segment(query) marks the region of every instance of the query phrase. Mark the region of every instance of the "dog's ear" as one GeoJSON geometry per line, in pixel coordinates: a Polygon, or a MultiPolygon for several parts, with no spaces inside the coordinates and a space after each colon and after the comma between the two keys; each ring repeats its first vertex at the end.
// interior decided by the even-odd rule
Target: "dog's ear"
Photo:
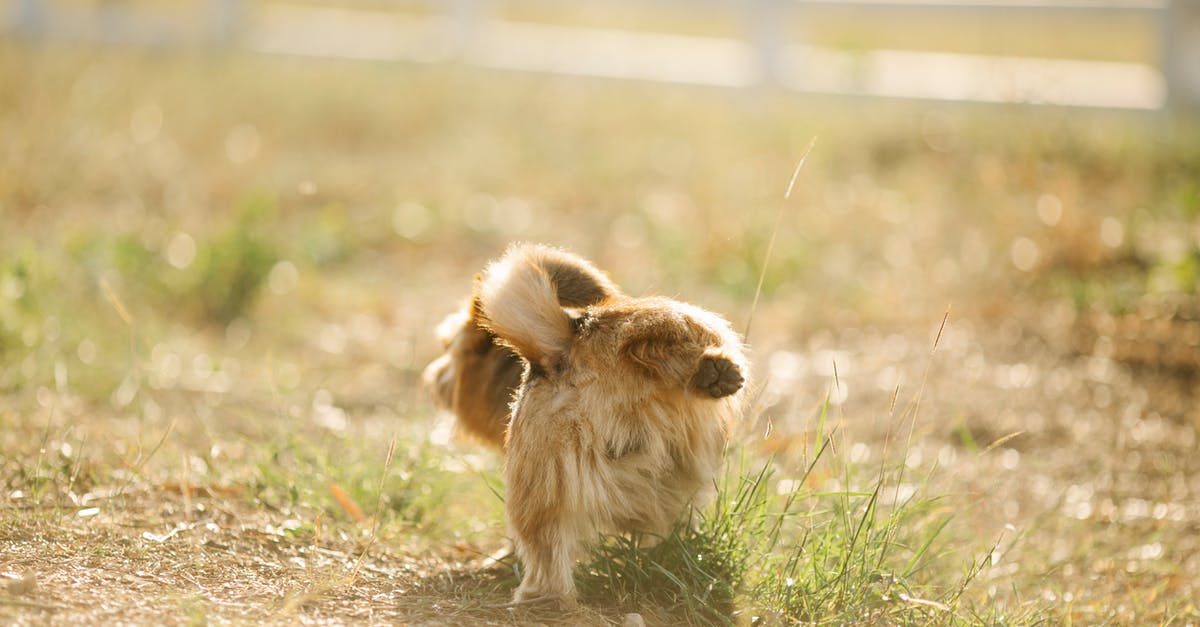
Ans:
{"type": "Polygon", "coordinates": [[[469,311],[465,311],[459,310],[448,315],[435,327],[435,334],[445,350],[453,344],[455,339],[463,330],[469,324],[474,324],[469,311]]]}
{"type": "Polygon", "coordinates": [[[562,358],[573,340],[573,324],[568,314],[559,303],[557,289],[549,271],[545,253],[549,248],[534,246],[514,246],[499,260],[489,265],[479,285],[479,301],[483,324],[534,366],[546,372],[556,372],[562,362],[562,358]]]}

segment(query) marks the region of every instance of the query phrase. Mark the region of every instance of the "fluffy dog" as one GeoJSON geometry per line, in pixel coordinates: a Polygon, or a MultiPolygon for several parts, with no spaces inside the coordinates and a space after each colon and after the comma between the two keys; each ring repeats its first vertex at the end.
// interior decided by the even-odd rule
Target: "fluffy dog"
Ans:
{"type": "MultiPolygon", "coordinates": [[[[438,327],[437,333],[445,352],[424,369],[422,381],[440,407],[450,410],[457,416],[459,427],[465,432],[498,449],[503,449],[511,413],[510,405],[521,380],[524,367],[521,357],[483,325],[478,291],[480,279],[477,275],[475,292],[463,308],[447,317],[438,327]]],[[[579,309],[619,295],[619,289],[608,277],[581,258],[558,250],[541,248],[541,261],[555,290],[560,307],[579,309]]]]}
{"type": "MultiPolygon", "coordinates": [[[[582,549],[602,531],[664,535],[697,492],[710,485],[720,465],[732,423],[742,411],[747,366],[739,339],[723,318],[694,306],[664,298],[634,298],[622,295],[601,273],[582,259],[541,245],[516,245],[486,269],[456,340],[464,340],[456,366],[454,402],[480,416],[495,408],[493,390],[511,383],[511,370],[497,353],[497,339],[520,356],[523,370],[512,405],[506,440],[506,513],[525,572],[514,601],[552,600],[574,604],[573,566],[582,549]],[[483,387],[473,388],[483,408],[466,400],[471,379],[483,387]],[[469,355],[470,338],[481,352],[469,355]]],[[[471,427],[474,416],[459,411],[465,425],[471,427]]],[[[494,411],[488,425],[496,427],[494,411]]]]}

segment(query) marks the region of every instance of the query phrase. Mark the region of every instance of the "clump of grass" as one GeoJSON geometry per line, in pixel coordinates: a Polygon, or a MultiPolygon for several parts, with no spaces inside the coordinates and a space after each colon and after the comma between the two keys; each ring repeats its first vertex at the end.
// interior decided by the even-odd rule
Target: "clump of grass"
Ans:
{"type": "Polygon", "coordinates": [[[21,334],[36,313],[36,307],[32,301],[33,295],[30,289],[31,277],[31,265],[27,255],[14,255],[10,258],[0,258],[0,356],[3,356],[21,343],[21,334]]]}
{"type": "MultiPolygon", "coordinates": [[[[750,469],[745,454],[720,482],[713,503],[695,511],[653,546],[627,536],[606,538],[576,578],[584,600],[601,605],[614,605],[623,612],[665,613],[674,621],[690,624],[755,623],[892,623],[983,624],[997,617],[982,616],[962,604],[962,596],[989,561],[990,551],[967,561],[962,570],[933,566],[944,552],[938,541],[951,518],[940,497],[920,497],[919,491],[886,506],[883,502],[895,497],[897,488],[883,471],[869,479],[866,489],[847,488],[824,490],[812,480],[814,469],[823,463],[838,463],[827,438],[800,477],[781,485],[779,463],[764,459],[750,469]]],[[[859,485],[863,471],[846,462],[838,472],[845,486],[859,485]]]]}
{"type": "Polygon", "coordinates": [[[742,588],[769,525],[768,469],[764,466],[757,474],[743,476],[720,487],[714,504],[707,510],[693,510],[663,538],[650,542],[635,536],[615,536],[607,539],[593,554],[591,561],[582,571],[578,582],[582,597],[589,602],[616,605],[624,611],[637,611],[649,605],[688,623],[727,623],[735,610],[735,601],[742,588]]]}
{"type": "Polygon", "coordinates": [[[244,314],[253,302],[276,260],[276,255],[269,243],[269,235],[265,232],[269,227],[273,202],[266,198],[256,198],[247,202],[240,212],[235,223],[210,241],[197,254],[197,270],[188,288],[205,318],[225,325],[244,314]]]}
{"type": "Polygon", "coordinates": [[[792,621],[845,623],[858,621],[955,623],[962,618],[956,611],[959,599],[985,562],[973,559],[962,578],[944,583],[925,579],[923,571],[936,557],[935,544],[951,517],[938,511],[939,498],[912,498],[887,511],[880,504],[880,496],[888,488],[881,479],[869,492],[845,491],[821,494],[803,494],[795,502],[810,509],[803,517],[803,529],[797,529],[791,537],[783,535],[771,539],[775,550],[773,573],[764,572],[753,594],[768,614],[792,621]]]}
{"type": "Polygon", "coordinates": [[[149,250],[137,237],[130,235],[116,237],[108,245],[115,267],[128,283],[137,287],[155,303],[169,313],[186,315],[200,322],[224,325],[248,314],[278,257],[273,229],[274,200],[268,195],[250,196],[238,206],[230,223],[210,236],[201,238],[194,245],[194,258],[187,261],[185,268],[172,268],[158,252],[149,250]]]}

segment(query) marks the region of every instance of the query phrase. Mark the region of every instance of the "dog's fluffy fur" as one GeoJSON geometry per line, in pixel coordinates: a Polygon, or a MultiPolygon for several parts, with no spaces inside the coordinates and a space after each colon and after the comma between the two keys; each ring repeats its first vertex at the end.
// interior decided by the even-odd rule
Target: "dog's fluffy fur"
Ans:
{"type": "MultiPolygon", "coordinates": [[[[544,246],[517,245],[486,269],[470,311],[476,326],[508,345],[524,360],[524,369],[512,406],[511,423],[507,429],[506,511],[525,574],[514,598],[518,602],[547,598],[574,603],[573,565],[585,544],[603,531],[664,535],[696,493],[710,485],[719,467],[732,423],[742,410],[744,378],[748,370],[739,339],[723,318],[693,306],[665,298],[633,298],[622,295],[587,261],[544,246]],[[580,296],[571,277],[605,286],[580,296]]],[[[465,386],[477,375],[486,391],[508,384],[512,375],[508,368],[477,367],[464,356],[457,365],[455,410],[467,407],[465,386]]],[[[493,339],[483,356],[498,350],[493,339]]],[[[475,418],[459,413],[465,425],[475,418]]]]}
{"type": "MultiPolygon", "coordinates": [[[[437,334],[444,347],[444,354],[427,366],[421,379],[438,405],[456,414],[460,429],[496,448],[503,448],[511,414],[510,405],[521,380],[524,367],[521,357],[483,325],[479,294],[479,279],[477,275],[475,292],[463,308],[447,317],[438,327],[437,334]]],[[[619,295],[619,289],[608,277],[581,258],[555,249],[541,248],[541,260],[561,307],[579,309],[619,295]]]]}

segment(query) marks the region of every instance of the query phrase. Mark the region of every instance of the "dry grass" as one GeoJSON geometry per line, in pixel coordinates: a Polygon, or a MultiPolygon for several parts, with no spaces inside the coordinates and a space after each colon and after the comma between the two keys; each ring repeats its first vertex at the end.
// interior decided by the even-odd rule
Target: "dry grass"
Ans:
{"type": "MultiPolygon", "coordinates": [[[[781,97],[400,66],[20,46],[6,41],[0,53],[0,363],[0,618],[12,623],[603,622],[620,620],[627,600],[595,601],[575,615],[504,609],[515,580],[511,565],[488,566],[483,558],[506,546],[496,456],[449,436],[415,385],[418,371],[438,351],[429,330],[467,292],[471,274],[513,238],[556,242],[592,257],[632,293],[662,292],[747,320],[766,241],[777,238],[754,323],[755,360],[765,387],[741,438],[750,460],[770,460],[770,493],[802,488],[804,512],[788,519],[789,542],[824,529],[826,555],[870,555],[838,521],[866,521],[867,496],[878,489],[879,522],[904,520],[876,544],[923,558],[907,573],[905,559],[862,570],[864,599],[894,612],[900,583],[918,600],[954,598],[954,614],[900,614],[912,622],[1195,623],[1198,617],[1200,494],[1194,369],[1123,357],[1133,337],[1117,336],[1102,315],[1148,310],[1146,329],[1187,343],[1189,314],[1155,304],[1194,298],[1200,140],[1189,123],[1037,109],[952,110],[880,103],[810,102],[781,97]],[[813,135],[820,135],[777,232],[772,226],[791,167],[813,135]],[[807,474],[820,434],[833,432],[836,446],[807,474]],[[955,305],[934,359],[926,356],[948,301],[955,305]],[[987,562],[957,596],[964,567],[987,562]],[[923,506],[895,519],[910,495],[923,506]]],[[[771,615],[766,591],[739,590],[734,620],[771,615]]],[[[653,623],[677,619],[657,604],[636,607],[653,623]]],[[[801,550],[798,566],[827,572],[801,550]]]]}

